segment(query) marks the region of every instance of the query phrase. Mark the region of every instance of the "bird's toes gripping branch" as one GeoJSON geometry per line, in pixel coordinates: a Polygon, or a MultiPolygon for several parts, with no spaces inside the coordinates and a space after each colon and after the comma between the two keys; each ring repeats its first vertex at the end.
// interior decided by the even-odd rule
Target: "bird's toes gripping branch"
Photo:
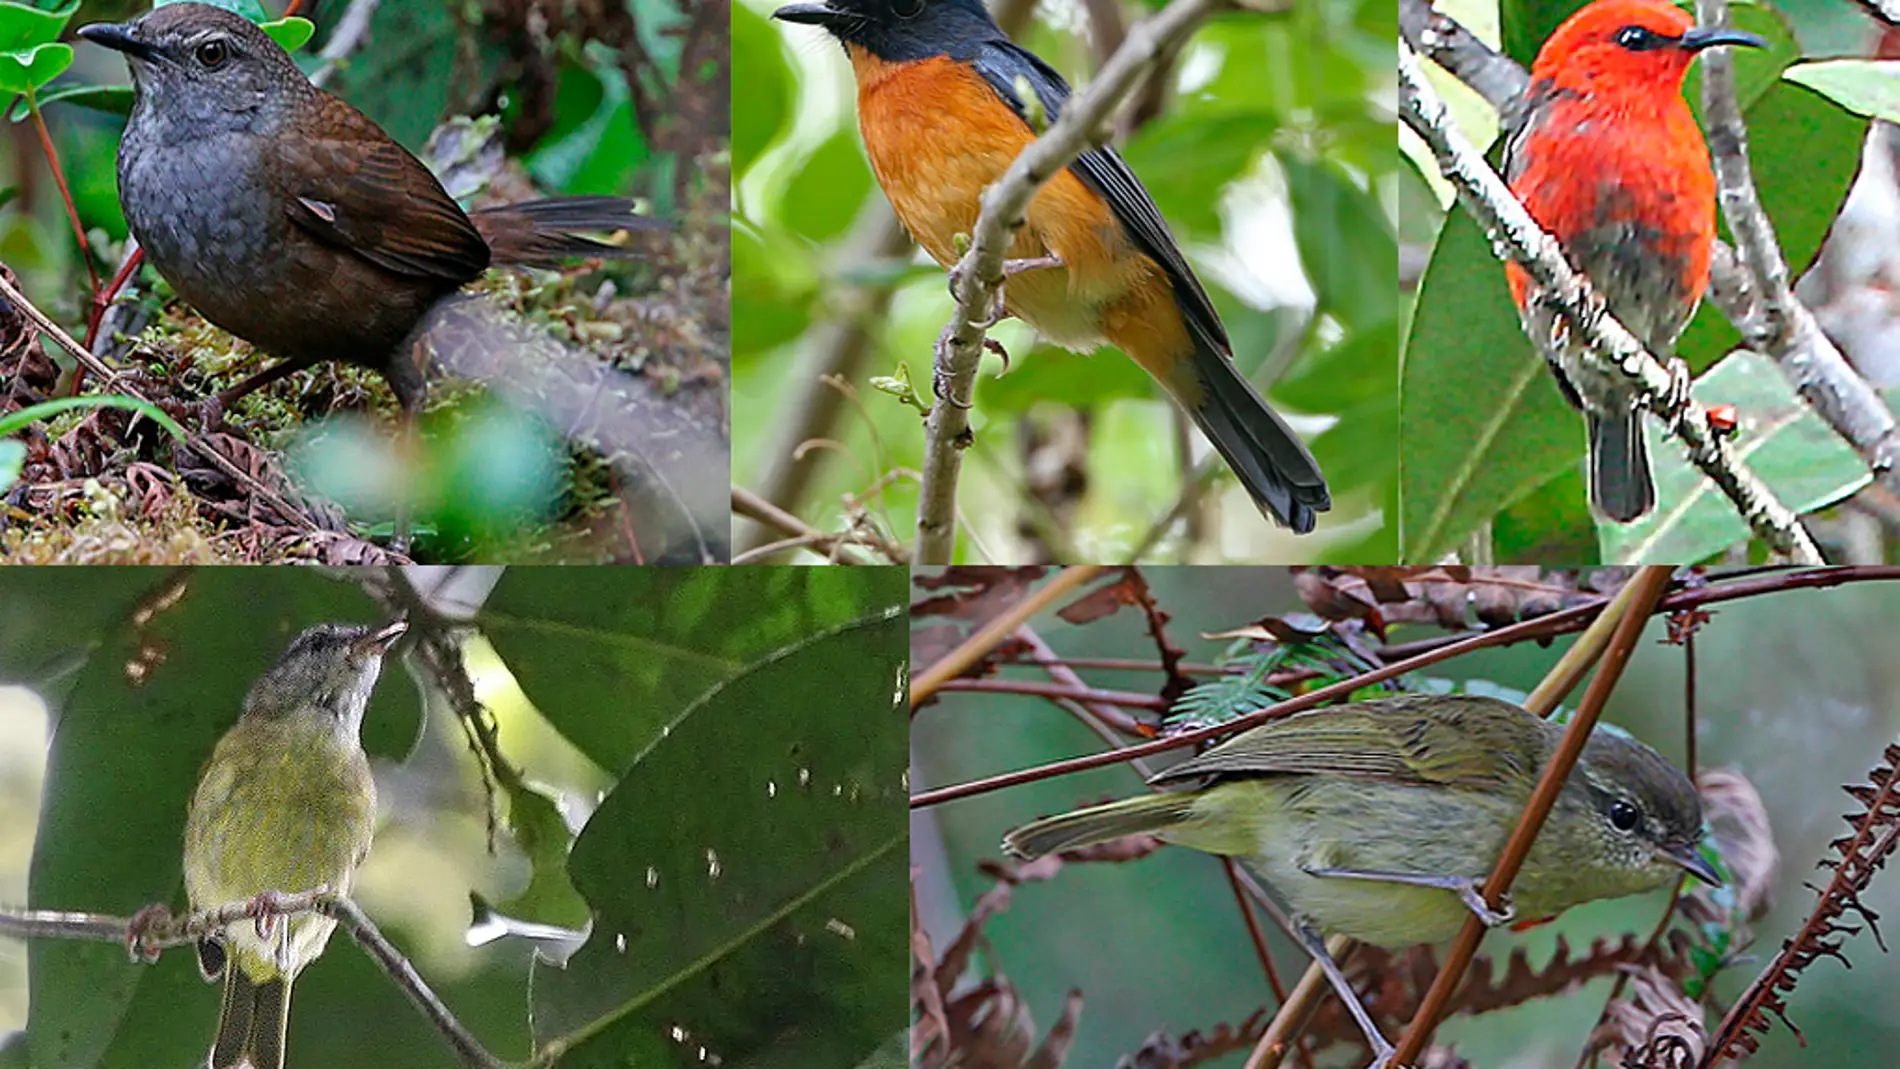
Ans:
{"type": "Polygon", "coordinates": [[[171,925],[173,918],[168,908],[160,903],[143,907],[131,919],[127,927],[126,940],[128,955],[134,962],[153,963],[159,959],[161,951],[148,937],[153,928],[166,929],[171,925]]]}

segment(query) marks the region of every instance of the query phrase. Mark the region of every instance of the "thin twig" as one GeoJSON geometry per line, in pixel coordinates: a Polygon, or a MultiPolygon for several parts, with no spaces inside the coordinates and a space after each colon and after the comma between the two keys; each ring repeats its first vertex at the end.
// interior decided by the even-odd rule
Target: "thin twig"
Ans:
{"type": "MultiPolygon", "coordinates": [[[[794,542],[772,542],[776,550],[804,547],[821,556],[849,565],[867,565],[876,563],[854,548],[867,540],[854,532],[822,532],[764,498],[742,487],[734,486],[731,490],[731,507],[735,515],[743,516],[786,535],[794,542]]],[[[742,564],[761,556],[769,556],[760,545],[755,545],[735,557],[731,563],[742,564]]],[[[884,552],[895,551],[900,556],[886,559],[893,563],[903,563],[901,547],[891,544],[872,547],[884,552]]]]}
{"type": "Polygon", "coordinates": [[[1095,578],[1104,568],[1094,565],[1081,565],[1067,568],[987,623],[953,650],[913,679],[910,696],[913,710],[927,700],[947,682],[955,678],[1012,635],[1018,627],[1044,607],[1095,578]]]}
{"type": "MultiPolygon", "coordinates": [[[[1672,569],[1666,565],[1646,566],[1628,581],[1629,601],[1614,603],[1606,615],[1620,607],[1625,610],[1616,623],[1615,632],[1578,707],[1557,748],[1545,766],[1527,805],[1482,891],[1484,903],[1498,910],[1584,747],[1597,720],[1650,618],[1671,581],[1672,569]]],[[[1467,919],[1398,1047],[1393,1060],[1398,1066],[1414,1063],[1428,1042],[1488,928],[1475,914],[1467,919]]]]}
{"type": "Polygon", "coordinates": [[[1002,179],[985,191],[969,250],[954,270],[957,306],[940,344],[935,379],[943,388],[927,422],[923,482],[918,507],[917,561],[928,564],[948,564],[955,547],[956,488],[970,431],[968,410],[987,331],[986,322],[1003,285],[1003,265],[1030,202],[1042,185],[1099,141],[1117,105],[1139,82],[1143,73],[1209,16],[1230,4],[1232,0],[1175,0],[1164,11],[1131,27],[1125,41],[1090,83],[1068,101],[1056,121],[1017,157],[1002,179]]]}
{"type": "Polygon", "coordinates": [[[1535,280],[1539,300],[1560,316],[1573,334],[1572,344],[1584,344],[1597,362],[1627,378],[1643,405],[1682,444],[1691,462],[1704,472],[1733,504],[1741,518],[1774,552],[1800,563],[1822,564],[1821,554],[1793,511],[1784,506],[1712,429],[1706,408],[1692,398],[1670,411],[1676,389],[1671,374],[1609,311],[1585,279],[1571,269],[1556,241],[1540,227],[1466,139],[1427,80],[1412,49],[1401,40],[1399,62],[1401,110],[1407,125],[1430,146],[1441,173],[1458,189],[1461,205],[1535,280]]]}

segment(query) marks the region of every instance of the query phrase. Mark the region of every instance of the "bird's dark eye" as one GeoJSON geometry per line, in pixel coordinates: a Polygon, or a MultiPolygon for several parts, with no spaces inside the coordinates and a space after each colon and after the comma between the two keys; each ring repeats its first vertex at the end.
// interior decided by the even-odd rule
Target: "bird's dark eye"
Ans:
{"type": "Polygon", "coordinates": [[[1640,810],[1630,802],[1619,800],[1612,803],[1608,811],[1610,822],[1619,831],[1632,832],[1642,824],[1642,816],[1640,810]]]}
{"type": "Polygon", "coordinates": [[[198,45],[194,52],[195,57],[205,68],[215,68],[223,64],[227,58],[227,45],[221,40],[207,40],[198,45]]]}
{"type": "Polygon", "coordinates": [[[892,11],[901,19],[907,20],[914,18],[923,12],[927,0],[896,0],[892,5],[892,11]]]}
{"type": "Polygon", "coordinates": [[[1619,46],[1632,51],[1646,51],[1665,47],[1672,40],[1640,25],[1627,25],[1618,30],[1613,37],[1614,42],[1619,46]]]}

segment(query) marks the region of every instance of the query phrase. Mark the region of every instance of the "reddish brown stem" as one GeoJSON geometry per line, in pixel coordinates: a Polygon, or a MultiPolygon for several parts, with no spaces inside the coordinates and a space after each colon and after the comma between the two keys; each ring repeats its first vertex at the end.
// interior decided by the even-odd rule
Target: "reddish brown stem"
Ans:
{"type": "Polygon", "coordinates": [[[942,692],[959,691],[1002,693],[1066,699],[1124,707],[1164,711],[1170,706],[1164,699],[1151,695],[1131,692],[1106,690],[1087,687],[1075,687],[1053,682],[1006,679],[959,679],[949,680],[938,689],[942,692]]]}
{"type": "Polygon", "coordinates": [[[35,90],[29,85],[26,94],[28,106],[45,155],[68,214],[91,284],[92,291],[96,294],[99,289],[99,281],[86,237],[48,129],[38,105],[35,90]]]}

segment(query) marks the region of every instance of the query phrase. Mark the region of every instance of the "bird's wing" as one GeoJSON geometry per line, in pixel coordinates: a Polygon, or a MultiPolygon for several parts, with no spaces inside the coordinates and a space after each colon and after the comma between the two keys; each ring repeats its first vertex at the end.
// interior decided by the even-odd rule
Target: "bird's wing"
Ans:
{"type": "Polygon", "coordinates": [[[1519,711],[1512,717],[1485,716],[1484,737],[1475,736],[1469,720],[1487,704],[1506,705],[1493,699],[1468,696],[1406,696],[1364,702],[1302,714],[1249,730],[1156,776],[1155,783],[1167,783],[1212,776],[1235,778],[1276,774],[1333,774],[1393,783],[1475,789],[1535,776],[1544,749],[1542,729],[1536,719],[1519,711]]]}
{"type": "Polygon", "coordinates": [[[474,279],[489,263],[489,248],[470,220],[423,164],[395,143],[362,114],[336,98],[323,99],[323,137],[308,140],[302,150],[305,166],[289,168],[281,191],[293,222],[322,242],[351,251],[379,267],[401,275],[464,282],[474,279]]]}
{"type": "MultiPolygon", "coordinates": [[[[1213,304],[1186,261],[1153,200],[1123,159],[1111,148],[1103,147],[1083,152],[1068,169],[1088,187],[1103,197],[1135,245],[1162,267],[1194,333],[1221,353],[1229,352],[1229,342],[1213,304]]],[[[972,62],[975,70],[1027,123],[1030,111],[1019,92],[1018,81],[1037,98],[1048,123],[1056,121],[1072,92],[1061,76],[1038,57],[1004,38],[979,44],[972,62]]]]}

